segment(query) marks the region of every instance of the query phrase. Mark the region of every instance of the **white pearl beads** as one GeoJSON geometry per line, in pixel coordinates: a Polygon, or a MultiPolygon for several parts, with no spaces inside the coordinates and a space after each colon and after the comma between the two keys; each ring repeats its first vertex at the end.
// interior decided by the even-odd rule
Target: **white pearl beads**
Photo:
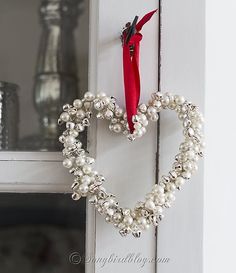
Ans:
{"type": "Polygon", "coordinates": [[[79,192],[80,190],[81,194],[86,194],[88,192],[89,188],[86,184],[81,184],[79,187],[79,192]]]}
{"type": "Polygon", "coordinates": [[[180,176],[176,178],[175,183],[177,187],[180,187],[184,185],[185,181],[186,180],[182,177],[180,176]]]}
{"type": "Polygon", "coordinates": [[[153,211],[155,208],[155,203],[151,200],[150,199],[146,201],[145,204],[145,208],[147,208],[149,210],[153,211]]]}
{"type": "Polygon", "coordinates": [[[88,184],[92,181],[91,180],[90,176],[86,175],[85,175],[81,178],[81,182],[84,184],[88,184]]]}
{"type": "Polygon", "coordinates": [[[83,157],[77,157],[75,161],[76,165],[81,167],[82,166],[85,164],[85,158],[83,157]]]}
{"type": "Polygon", "coordinates": [[[122,214],[120,213],[115,213],[113,216],[113,221],[114,219],[115,223],[120,222],[122,218],[122,214]]]}
{"type": "Polygon", "coordinates": [[[83,165],[83,170],[84,174],[90,174],[92,170],[92,167],[89,165],[85,165],[84,167],[83,165]]]}
{"type": "Polygon", "coordinates": [[[73,164],[73,161],[71,159],[67,158],[63,160],[63,166],[67,168],[71,168],[73,164]]]}
{"type": "Polygon", "coordinates": [[[84,111],[80,109],[80,110],[77,111],[76,116],[76,117],[80,119],[84,119],[85,117],[85,112],[84,111]]]}
{"type": "Polygon", "coordinates": [[[67,112],[63,112],[60,116],[60,119],[64,122],[65,122],[69,121],[70,117],[70,116],[67,112]]]}
{"type": "Polygon", "coordinates": [[[73,106],[78,109],[82,107],[83,106],[83,102],[81,100],[78,99],[74,100],[73,105],[73,106]]]}
{"type": "Polygon", "coordinates": [[[93,101],[95,97],[95,95],[90,92],[88,92],[84,94],[84,99],[87,101],[93,101]]]}
{"type": "Polygon", "coordinates": [[[71,146],[72,145],[76,142],[75,138],[73,136],[69,135],[70,136],[65,137],[64,143],[67,145],[71,146]]]}
{"type": "Polygon", "coordinates": [[[175,96],[175,101],[177,105],[181,105],[185,102],[185,98],[182,96],[177,96],[179,95],[175,96]]]}
{"type": "Polygon", "coordinates": [[[153,93],[148,104],[140,104],[137,110],[137,114],[131,118],[134,124],[134,131],[130,133],[127,119],[127,115],[117,104],[115,98],[106,96],[103,92],[97,95],[87,92],[82,100],[78,99],[74,100],[73,105],[66,104],[63,108],[64,112],[60,115],[59,124],[66,123],[66,129],[58,139],[64,145],[63,154],[64,158],[63,162],[63,166],[69,169],[69,172],[74,175],[74,182],[72,186],[73,193],[72,196],[73,200],[78,200],[82,197],[89,197],[89,202],[94,205],[98,212],[104,216],[106,222],[111,223],[117,228],[122,236],[132,233],[135,238],[140,237],[142,230],[147,230],[152,224],[155,228],[163,218],[163,212],[164,208],[170,208],[175,199],[175,191],[181,189],[182,187],[198,169],[197,163],[199,158],[203,156],[203,151],[204,145],[203,136],[201,131],[202,127],[203,118],[197,107],[191,103],[186,101],[183,96],[175,95],[168,93],[163,94],[159,92],[153,93]],[[175,111],[183,127],[184,140],[179,147],[179,152],[176,156],[171,169],[168,174],[161,176],[159,183],[154,185],[151,192],[145,195],[144,201],[138,201],[134,209],[124,208],[120,207],[118,202],[113,194],[107,192],[103,185],[105,178],[100,174],[94,170],[92,165],[95,161],[93,158],[88,156],[82,146],[79,135],[86,127],[90,126],[90,119],[93,112],[96,111],[97,118],[109,120],[109,129],[117,134],[122,133],[131,141],[141,137],[146,133],[147,127],[150,121],[157,121],[161,110],[171,110],[175,111]]]}
{"type": "Polygon", "coordinates": [[[128,215],[124,217],[123,222],[125,225],[130,226],[133,222],[133,218],[130,216],[128,215]]]}
{"type": "Polygon", "coordinates": [[[113,131],[117,133],[120,133],[122,129],[122,128],[120,124],[115,124],[113,127],[113,131]]]}

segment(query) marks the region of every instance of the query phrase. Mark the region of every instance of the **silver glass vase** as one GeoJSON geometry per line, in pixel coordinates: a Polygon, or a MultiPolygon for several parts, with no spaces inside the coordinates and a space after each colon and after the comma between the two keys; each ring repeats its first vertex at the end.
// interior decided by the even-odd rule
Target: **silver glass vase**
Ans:
{"type": "Polygon", "coordinates": [[[34,105],[39,117],[39,123],[40,131],[38,135],[27,137],[21,142],[21,148],[28,150],[37,150],[52,151],[60,149],[58,141],[59,130],[57,120],[63,104],[70,102],[78,96],[78,83],[75,44],[73,32],[77,24],[78,10],[78,4],[81,0],[41,0],[40,15],[42,30],[38,54],[36,69],[36,73],[34,81],[34,105]]]}

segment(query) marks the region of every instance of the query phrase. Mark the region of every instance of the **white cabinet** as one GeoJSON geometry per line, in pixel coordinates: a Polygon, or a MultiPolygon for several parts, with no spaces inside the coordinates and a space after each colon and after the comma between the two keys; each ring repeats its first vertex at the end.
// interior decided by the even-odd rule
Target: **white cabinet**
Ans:
{"type": "MultiPolygon", "coordinates": [[[[143,38],[140,51],[141,89],[141,101],[146,102],[154,90],[171,91],[185,96],[203,109],[204,103],[204,1],[179,1],[133,0],[127,1],[99,0],[90,2],[89,23],[89,90],[93,92],[104,92],[117,98],[119,104],[124,108],[124,97],[122,71],[122,50],[120,38],[121,31],[127,21],[131,21],[135,15],[142,16],[149,11],[159,8],[158,12],[142,30],[143,38]]],[[[177,200],[171,209],[165,211],[165,217],[158,230],[151,229],[143,234],[139,240],[132,237],[122,238],[119,233],[112,225],[106,224],[103,218],[96,214],[91,206],[87,205],[87,222],[86,249],[87,255],[100,259],[112,259],[104,264],[98,262],[86,264],[86,272],[102,273],[111,272],[155,272],[162,273],[179,272],[198,273],[202,272],[202,257],[203,165],[200,164],[198,173],[183,189],[177,196],[177,200]],[[156,258],[171,259],[166,263],[156,262],[156,258]],[[130,255],[139,259],[123,262],[130,255]]],[[[109,130],[106,122],[94,120],[88,135],[89,150],[96,158],[96,167],[106,178],[106,188],[117,196],[122,206],[132,207],[149,191],[153,184],[158,182],[157,178],[168,170],[179,143],[181,130],[175,115],[164,112],[161,116],[159,133],[155,123],[149,125],[147,134],[142,138],[130,144],[124,136],[112,134],[109,130]],[[156,159],[160,169],[156,171],[156,159]]],[[[61,165],[62,158],[59,152],[0,152],[0,192],[69,192],[72,178],[61,165]]]]}

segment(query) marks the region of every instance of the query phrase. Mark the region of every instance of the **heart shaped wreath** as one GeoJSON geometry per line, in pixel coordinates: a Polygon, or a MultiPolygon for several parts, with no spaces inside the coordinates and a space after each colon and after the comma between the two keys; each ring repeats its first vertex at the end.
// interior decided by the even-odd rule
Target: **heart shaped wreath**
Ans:
{"type": "Polygon", "coordinates": [[[133,133],[130,133],[126,113],[118,106],[114,97],[110,97],[103,93],[97,95],[87,92],[82,100],[78,99],[74,100],[73,105],[66,104],[62,107],[64,111],[60,116],[58,121],[59,125],[66,122],[66,129],[59,138],[59,141],[64,144],[63,155],[65,158],[63,162],[64,167],[68,168],[70,173],[74,175],[74,182],[72,186],[73,193],[72,198],[77,201],[82,197],[88,197],[91,204],[93,204],[99,213],[105,216],[105,220],[118,228],[122,236],[132,233],[135,238],[140,237],[142,230],[148,229],[150,225],[157,226],[163,217],[163,208],[169,208],[175,199],[175,189],[179,190],[197,169],[197,162],[199,158],[203,156],[203,152],[204,144],[202,130],[203,117],[195,105],[185,100],[184,96],[174,95],[167,93],[163,94],[159,92],[153,93],[148,104],[140,104],[138,108],[137,115],[133,116],[134,129],[133,133]],[[110,120],[109,129],[116,133],[122,133],[132,141],[136,138],[141,137],[146,131],[146,127],[149,121],[157,121],[159,116],[159,112],[165,109],[175,110],[183,126],[184,141],[179,145],[179,152],[176,156],[170,172],[166,175],[162,176],[159,184],[154,185],[151,192],[147,194],[144,201],[137,203],[134,209],[121,208],[114,195],[107,192],[103,185],[105,178],[91,167],[95,160],[86,153],[78,136],[85,128],[90,126],[90,119],[94,110],[98,112],[96,115],[98,119],[105,119],[110,120]]]}

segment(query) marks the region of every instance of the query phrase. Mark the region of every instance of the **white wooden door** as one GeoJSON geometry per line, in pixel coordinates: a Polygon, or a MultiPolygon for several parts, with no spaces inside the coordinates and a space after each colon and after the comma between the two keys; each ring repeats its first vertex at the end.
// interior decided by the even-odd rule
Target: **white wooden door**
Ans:
{"type": "MultiPolygon", "coordinates": [[[[160,74],[161,84],[160,86],[161,90],[171,90],[175,93],[180,93],[200,107],[201,111],[204,112],[204,75],[205,71],[204,67],[205,63],[204,57],[205,51],[204,0],[197,1],[193,0],[187,1],[162,1],[162,9],[161,16],[162,20],[161,43],[161,70],[160,74]]],[[[167,256],[171,259],[168,264],[159,263],[158,268],[160,273],[179,272],[188,272],[195,273],[202,272],[202,265],[203,245],[202,243],[203,233],[203,163],[201,159],[198,171],[176,196],[176,200],[171,209],[166,210],[165,217],[158,231],[158,255],[163,256],[167,256]]],[[[160,131],[160,155],[159,160],[161,173],[169,168],[170,162],[177,150],[178,144],[181,140],[179,126],[177,119],[172,113],[164,113],[161,118],[160,131]]]]}
{"type": "MultiPolygon", "coordinates": [[[[172,91],[185,96],[196,103],[203,109],[204,93],[204,1],[154,1],[135,0],[129,1],[102,0],[91,2],[90,19],[91,26],[90,41],[90,89],[101,91],[116,97],[120,105],[124,107],[124,98],[122,72],[122,49],[119,35],[125,23],[132,20],[136,14],[140,16],[154,9],[159,8],[159,12],[143,29],[144,37],[141,46],[141,84],[142,88],[141,101],[147,101],[154,90],[172,91]]],[[[93,255],[98,259],[107,259],[105,263],[98,262],[93,265],[86,265],[90,270],[92,266],[95,272],[119,272],[123,270],[127,272],[180,272],[197,273],[202,272],[202,199],[203,169],[201,165],[198,173],[177,196],[177,200],[174,205],[169,211],[165,211],[165,218],[157,232],[153,229],[146,231],[140,239],[136,239],[129,237],[122,238],[112,226],[105,223],[102,217],[97,216],[94,224],[95,233],[90,240],[96,242],[93,255]],[[130,255],[141,258],[128,262],[123,260],[130,255]],[[166,259],[169,262],[161,262],[157,259],[166,259]]],[[[156,172],[159,176],[170,168],[171,160],[177,151],[181,130],[174,115],[165,113],[161,116],[160,129],[158,133],[156,124],[149,125],[147,134],[141,139],[131,144],[122,136],[117,136],[108,131],[106,124],[97,121],[97,129],[91,132],[92,149],[96,156],[98,169],[102,171],[107,178],[107,188],[116,194],[123,206],[132,206],[148,192],[153,184],[158,182],[156,172]],[[156,157],[159,164],[159,170],[156,170],[156,157]]]]}
{"type": "MultiPolygon", "coordinates": [[[[136,14],[141,17],[146,13],[157,8],[158,12],[142,30],[144,38],[141,44],[140,60],[141,78],[141,101],[146,102],[154,90],[170,91],[184,95],[188,99],[199,105],[203,110],[204,102],[204,0],[158,0],[118,0],[90,0],[90,16],[89,81],[89,90],[93,92],[104,92],[117,98],[119,104],[124,108],[124,97],[122,71],[122,50],[120,38],[121,31],[127,21],[131,21],[136,14]]],[[[87,215],[86,256],[93,259],[86,264],[86,273],[126,272],[191,273],[202,273],[202,241],[203,167],[201,163],[198,174],[183,189],[178,195],[172,208],[165,211],[165,217],[158,230],[151,229],[143,234],[139,240],[130,236],[123,238],[113,226],[105,223],[103,218],[95,213],[93,207],[88,204],[87,215]]],[[[150,189],[154,183],[158,183],[158,178],[170,168],[171,161],[177,150],[181,131],[175,115],[164,113],[161,117],[159,132],[156,124],[149,125],[147,134],[142,138],[130,144],[125,137],[111,133],[103,121],[94,121],[88,136],[90,153],[96,157],[97,169],[106,176],[106,188],[117,196],[122,206],[133,207],[150,189]],[[157,162],[159,167],[157,171],[157,162]]],[[[69,192],[72,178],[61,166],[62,156],[56,152],[0,152],[0,169],[1,173],[0,192],[69,192]]]]}

